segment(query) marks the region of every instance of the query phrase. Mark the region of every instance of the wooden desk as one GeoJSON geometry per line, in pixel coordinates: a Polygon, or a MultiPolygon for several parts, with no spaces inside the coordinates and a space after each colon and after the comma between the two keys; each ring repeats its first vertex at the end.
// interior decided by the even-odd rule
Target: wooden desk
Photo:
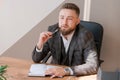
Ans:
{"type": "Polygon", "coordinates": [[[0,57],[0,65],[6,65],[7,64],[8,65],[7,72],[6,71],[5,75],[7,79],[8,80],[97,80],[96,77],[96,75],[84,76],[79,77],[71,76],[67,76],[63,78],[56,78],[50,79],[50,77],[29,77],[27,76],[29,71],[29,69],[31,65],[33,62],[31,61],[17,59],[8,57],[0,57]]]}

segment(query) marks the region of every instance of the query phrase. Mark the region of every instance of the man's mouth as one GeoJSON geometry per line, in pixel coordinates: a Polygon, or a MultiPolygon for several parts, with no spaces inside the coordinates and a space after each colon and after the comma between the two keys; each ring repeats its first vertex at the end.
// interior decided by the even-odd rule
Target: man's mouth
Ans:
{"type": "Polygon", "coordinates": [[[68,26],[61,26],[61,28],[68,28],[68,26]]]}

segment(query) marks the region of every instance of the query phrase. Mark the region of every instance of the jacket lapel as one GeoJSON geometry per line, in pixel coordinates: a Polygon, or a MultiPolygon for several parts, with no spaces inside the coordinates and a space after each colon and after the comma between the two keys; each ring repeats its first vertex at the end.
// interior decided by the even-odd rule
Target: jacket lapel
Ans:
{"type": "Polygon", "coordinates": [[[57,63],[60,64],[61,54],[61,40],[60,33],[58,31],[55,37],[54,35],[54,41],[55,41],[53,45],[54,45],[55,49],[56,51],[57,49],[55,56],[56,54],[57,63]]]}
{"type": "Polygon", "coordinates": [[[69,63],[70,67],[72,64],[71,64],[73,53],[76,43],[77,37],[75,32],[69,46],[69,63]]]}

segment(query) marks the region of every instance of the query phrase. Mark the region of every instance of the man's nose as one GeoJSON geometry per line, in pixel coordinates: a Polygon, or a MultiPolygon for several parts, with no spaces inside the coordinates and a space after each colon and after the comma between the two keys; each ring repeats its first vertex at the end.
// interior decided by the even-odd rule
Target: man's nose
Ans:
{"type": "Polygon", "coordinates": [[[67,19],[64,19],[63,22],[64,25],[68,24],[67,23],[67,19]]]}

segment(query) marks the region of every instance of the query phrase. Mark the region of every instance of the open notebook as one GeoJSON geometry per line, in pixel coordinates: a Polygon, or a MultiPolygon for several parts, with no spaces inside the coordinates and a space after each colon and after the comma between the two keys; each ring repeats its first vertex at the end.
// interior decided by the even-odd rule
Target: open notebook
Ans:
{"type": "Polygon", "coordinates": [[[50,65],[42,64],[32,64],[29,71],[28,76],[46,76],[45,73],[46,70],[50,68],[59,67],[57,66],[50,65]]]}

